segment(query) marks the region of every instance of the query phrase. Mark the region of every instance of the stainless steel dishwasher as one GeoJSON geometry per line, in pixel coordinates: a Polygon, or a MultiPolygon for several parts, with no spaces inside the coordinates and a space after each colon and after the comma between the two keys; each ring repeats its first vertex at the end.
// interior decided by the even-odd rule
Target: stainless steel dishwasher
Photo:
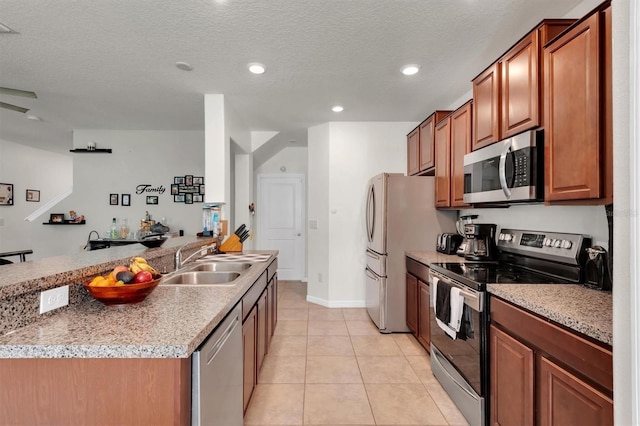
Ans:
{"type": "Polygon", "coordinates": [[[241,306],[237,305],[217,328],[192,355],[192,403],[191,424],[199,426],[221,425],[228,426],[243,425],[243,362],[241,306]]]}

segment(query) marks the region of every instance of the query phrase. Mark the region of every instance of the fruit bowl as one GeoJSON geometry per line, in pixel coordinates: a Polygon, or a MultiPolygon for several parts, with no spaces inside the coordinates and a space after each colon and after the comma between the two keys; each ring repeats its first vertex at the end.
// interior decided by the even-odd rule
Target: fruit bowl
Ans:
{"type": "Polygon", "coordinates": [[[84,283],[84,286],[92,297],[107,305],[116,305],[133,304],[141,302],[157,287],[161,279],[161,275],[154,275],[152,281],[141,283],[128,284],[117,286],[90,286],[88,282],[84,283]]]}

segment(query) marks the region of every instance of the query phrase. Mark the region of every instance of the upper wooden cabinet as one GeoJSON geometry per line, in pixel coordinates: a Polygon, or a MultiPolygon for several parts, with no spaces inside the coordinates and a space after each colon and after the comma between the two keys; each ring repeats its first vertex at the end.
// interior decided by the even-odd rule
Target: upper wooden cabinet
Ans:
{"type": "Polygon", "coordinates": [[[474,135],[472,146],[472,151],[493,143],[500,140],[499,126],[500,104],[499,63],[494,63],[473,80],[473,99],[475,107],[475,112],[473,121],[474,135]]]}
{"type": "Polygon", "coordinates": [[[611,203],[613,198],[612,170],[611,87],[611,19],[610,6],[595,11],[544,48],[545,142],[545,202],[611,203]]]}
{"type": "Polygon", "coordinates": [[[407,175],[414,175],[419,174],[420,170],[420,151],[419,132],[419,128],[416,128],[407,135],[407,175]]]}
{"type": "Polygon", "coordinates": [[[474,150],[535,127],[542,126],[541,74],[542,66],[542,46],[570,26],[576,20],[545,20],[514,45],[510,50],[473,80],[474,120],[474,138],[472,149],[474,150]]]}
{"type": "Polygon", "coordinates": [[[435,165],[435,124],[448,115],[452,111],[435,111],[415,129],[407,135],[407,175],[433,174],[435,165]]]}
{"type": "Polygon", "coordinates": [[[473,118],[472,101],[466,103],[437,124],[435,130],[436,159],[435,206],[440,208],[447,207],[464,207],[468,206],[463,202],[464,184],[464,155],[471,151],[472,135],[472,122],[473,118]]]}
{"type": "Polygon", "coordinates": [[[468,205],[463,201],[464,189],[464,155],[471,152],[472,137],[473,109],[473,102],[469,101],[450,115],[451,126],[451,207],[467,207],[468,205]]]}

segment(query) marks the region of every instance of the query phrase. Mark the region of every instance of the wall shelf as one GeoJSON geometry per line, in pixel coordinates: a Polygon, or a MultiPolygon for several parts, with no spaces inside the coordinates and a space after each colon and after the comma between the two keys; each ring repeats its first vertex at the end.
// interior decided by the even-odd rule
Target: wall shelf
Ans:
{"type": "Polygon", "coordinates": [[[66,220],[62,222],[43,222],[43,225],[82,225],[86,224],[86,221],[76,222],[68,221],[66,220]]]}
{"type": "Polygon", "coordinates": [[[111,154],[112,153],[112,149],[99,149],[97,148],[93,150],[83,149],[77,148],[79,149],[74,149],[70,150],[70,152],[75,153],[107,153],[111,154]]]}

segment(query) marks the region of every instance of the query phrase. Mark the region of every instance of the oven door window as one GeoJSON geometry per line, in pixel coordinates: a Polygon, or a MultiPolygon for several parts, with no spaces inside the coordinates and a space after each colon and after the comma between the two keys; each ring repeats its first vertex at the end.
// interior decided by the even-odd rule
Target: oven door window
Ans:
{"type": "Polygon", "coordinates": [[[451,339],[437,324],[433,308],[430,309],[431,323],[431,343],[439,349],[479,395],[483,395],[481,383],[481,342],[484,332],[481,314],[465,305],[464,310],[463,321],[467,318],[469,330],[465,335],[466,338],[451,339]]]}

